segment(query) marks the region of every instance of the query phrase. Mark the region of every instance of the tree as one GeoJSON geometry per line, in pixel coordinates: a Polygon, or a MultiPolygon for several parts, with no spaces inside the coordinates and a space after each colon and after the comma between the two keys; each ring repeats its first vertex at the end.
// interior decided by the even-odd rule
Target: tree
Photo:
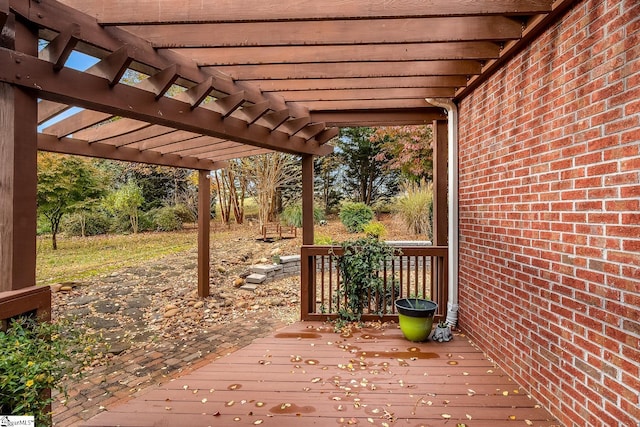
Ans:
{"type": "Polygon", "coordinates": [[[338,190],[337,183],[339,176],[340,159],[337,154],[333,153],[325,156],[315,158],[314,166],[315,184],[315,191],[322,203],[325,215],[330,214],[331,210],[339,204],[340,198],[340,194],[338,190]]]}
{"type": "Polygon", "coordinates": [[[300,180],[300,171],[298,159],[294,156],[284,153],[274,152],[243,159],[243,164],[244,170],[251,179],[259,210],[259,220],[260,226],[274,220],[277,212],[277,197],[278,190],[285,186],[290,185],[300,180]]]}
{"type": "Polygon", "coordinates": [[[134,234],[138,232],[138,221],[139,207],[143,204],[144,200],[141,189],[134,180],[130,180],[125,184],[109,196],[109,204],[112,208],[114,210],[128,216],[132,229],[134,234]]]}
{"type": "Polygon", "coordinates": [[[404,178],[412,182],[419,182],[423,179],[428,181],[432,179],[433,165],[433,152],[432,147],[433,139],[432,128],[429,124],[420,126],[409,126],[381,127],[376,129],[374,133],[374,137],[379,140],[383,141],[378,158],[382,160],[387,159],[386,167],[392,170],[399,170],[402,174],[404,178]]]}
{"type": "Polygon", "coordinates": [[[57,250],[57,234],[59,229],[60,221],[65,214],[84,208],[96,202],[104,193],[104,189],[102,175],[96,167],[90,161],[76,157],[43,152],[38,152],[38,177],[37,202],[39,212],[49,220],[52,233],[52,249],[57,250]]]}
{"type": "Polygon", "coordinates": [[[220,207],[222,221],[227,225],[230,221],[232,208],[236,224],[242,224],[244,219],[244,202],[247,191],[248,184],[243,162],[239,160],[229,161],[229,167],[217,171],[213,174],[214,184],[212,188],[216,191],[220,207]]]}
{"type": "Polygon", "coordinates": [[[370,205],[382,197],[394,195],[397,191],[397,182],[398,172],[385,166],[389,160],[384,156],[380,156],[384,140],[376,136],[374,129],[366,127],[359,128],[342,128],[340,134],[337,145],[343,168],[342,181],[348,194],[350,194],[353,200],[370,205]]]}

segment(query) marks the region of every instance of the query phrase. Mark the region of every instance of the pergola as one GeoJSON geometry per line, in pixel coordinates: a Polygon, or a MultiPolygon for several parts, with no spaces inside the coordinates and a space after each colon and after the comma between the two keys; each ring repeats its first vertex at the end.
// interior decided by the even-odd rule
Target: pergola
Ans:
{"type": "MultiPolygon", "coordinates": [[[[439,242],[446,245],[446,131],[444,110],[427,102],[426,98],[462,99],[571,4],[568,0],[515,0],[470,2],[461,0],[395,1],[344,0],[283,2],[225,0],[179,4],[172,1],[2,0],[0,4],[0,103],[0,218],[0,291],[19,291],[35,284],[36,150],[197,169],[200,173],[200,210],[205,212],[209,204],[209,171],[225,166],[224,160],[274,151],[296,153],[303,157],[305,212],[312,210],[312,157],[332,152],[329,142],[342,126],[434,124],[442,148],[436,151],[439,211],[439,242]],[[100,60],[86,71],[77,71],[64,65],[74,49],[100,60]],[[74,106],[83,109],[37,132],[41,124],[74,106]],[[135,85],[120,80],[127,69],[138,71],[145,77],[135,85]],[[50,42],[38,52],[38,39],[50,42]],[[168,92],[174,84],[181,90],[168,92]]],[[[208,295],[209,226],[203,213],[199,225],[199,294],[208,295]]],[[[303,231],[305,245],[313,242],[313,226],[307,221],[303,231]]]]}
{"type": "Polygon", "coordinates": [[[34,311],[46,318],[51,308],[50,290],[35,285],[37,150],[194,169],[199,171],[198,292],[203,297],[209,293],[209,239],[210,173],[231,159],[276,151],[296,154],[302,158],[303,237],[301,276],[301,316],[325,314],[316,295],[326,296],[323,278],[336,272],[317,265],[333,248],[313,245],[313,159],[331,152],[339,127],[431,124],[434,131],[434,247],[406,250],[416,267],[430,265],[431,288],[437,275],[442,293],[435,293],[441,307],[462,299],[461,322],[484,351],[566,423],[637,425],[638,416],[639,270],[638,210],[639,178],[638,44],[640,5],[635,0],[298,0],[222,0],[177,2],[168,0],[0,0],[0,321],[34,311]],[[69,59],[74,50],[94,57],[97,63],[83,72],[72,68],[69,59]],[[122,79],[128,70],[136,71],[140,79],[122,79]]]}

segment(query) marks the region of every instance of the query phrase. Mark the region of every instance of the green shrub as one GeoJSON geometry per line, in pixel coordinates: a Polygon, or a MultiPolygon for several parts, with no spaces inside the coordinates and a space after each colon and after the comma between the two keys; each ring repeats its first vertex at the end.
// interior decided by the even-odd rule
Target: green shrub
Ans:
{"type": "Polygon", "coordinates": [[[316,234],[314,237],[314,244],[317,245],[333,245],[336,243],[331,237],[331,236],[320,234],[316,234]]]}
{"type": "MultiPolygon", "coordinates": [[[[197,218],[195,217],[193,212],[184,204],[179,203],[173,206],[174,211],[182,223],[190,223],[196,221],[197,218]]],[[[213,200],[215,201],[215,197],[213,200]]]]}
{"type": "Polygon", "coordinates": [[[42,214],[38,214],[37,219],[37,235],[39,235],[51,233],[51,224],[49,220],[43,215],[42,214]]]}
{"type": "Polygon", "coordinates": [[[46,389],[55,389],[66,395],[62,381],[68,375],[79,375],[82,366],[87,366],[95,355],[91,338],[73,330],[72,326],[39,322],[29,318],[20,318],[12,321],[6,331],[0,331],[0,414],[8,414],[31,415],[35,417],[35,425],[50,425],[49,415],[46,408],[54,400],[45,394],[46,389]]]}
{"type": "Polygon", "coordinates": [[[419,235],[426,235],[430,240],[432,237],[432,221],[433,199],[433,191],[432,184],[428,184],[423,180],[419,183],[412,183],[404,185],[404,196],[398,199],[397,208],[399,214],[410,232],[419,235]]]}
{"type": "Polygon", "coordinates": [[[59,228],[68,236],[82,236],[84,227],[84,236],[93,236],[107,233],[111,227],[112,219],[103,211],[98,210],[89,212],[75,213],[64,217],[59,228]]]}
{"type": "Polygon", "coordinates": [[[367,236],[372,237],[379,239],[383,238],[387,232],[386,228],[383,223],[377,221],[373,221],[363,226],[363,231],[367,236]]]}
{"type": "Polygon", "coordinates": [[[174,231],[182,229],[183,223],[176,211],[175,207],[167,206],[156,210],[153,216],[153,222],[155,226],[155,230],[162,231],[174,231]]]}
{"type": "MultiPolygon", "coordinates": [[[[156,224],[154,219],[158,209],[153,209],[147,212],[140,212],[138,215],[138,231],[145,232],[152,231],[156,231],[156,224]]],[[[131,231],[130,222],[129,220],[128,224],[128,228],[125,232],[131,231]]]]}
{"type": "MultiPolygon", "coordinates": [[[[302,205],[298,203],[287,205],[283,211],[281,215],[281,220],[287,225],[298,227],[302,227],[302,205]]],[[[318,224],[317,223],[324,219],[324,213],[321,208],[314,207],[314,223],[318,224]]]]}
{"type": "Polygon", "coordinates": [[[374,216],[372,209],[365,204],[360,202],[356,203],[352,202],[347,202],[342,205],[339,215],[339,217],[342,223],[346,228],[348,232],[353,233],[361,232],[364,225],[370,222],[374,216]]]}

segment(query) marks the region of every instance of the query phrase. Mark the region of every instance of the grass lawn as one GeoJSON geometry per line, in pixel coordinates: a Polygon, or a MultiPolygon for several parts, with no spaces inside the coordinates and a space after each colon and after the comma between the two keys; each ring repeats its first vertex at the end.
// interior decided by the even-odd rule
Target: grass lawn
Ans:
{"type": "Polygon", "coordinates": [[[124,267],[138,265],[142,262],[163,256],[188,250],[197,247],[197,233],[195,229],[173,232],[166,232],[144,233],[125,235],[114,235],[98,236],[87,238],[76,237],[66,238],[58,235],[58,250],[52,250],[50,236],[39,236],[37,242],[37,256],[36,285],[45,285],[60,282],[81,280],[92,276],[112,272],[124,267]]]}

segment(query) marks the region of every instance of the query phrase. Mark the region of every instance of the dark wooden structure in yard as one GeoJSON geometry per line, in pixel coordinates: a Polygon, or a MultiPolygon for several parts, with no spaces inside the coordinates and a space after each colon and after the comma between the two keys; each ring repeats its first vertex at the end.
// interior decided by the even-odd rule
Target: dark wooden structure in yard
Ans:
{"type": "Polygon", "coordinates": [[[317,269],[328,250],[313,246],[313,158],[332,152],[331,140],[343,126],[432,124],[434,129],[435,247],[416,249],[415,259],[429,259],[429,280],[417,269],[406,277],[406,286],[424,286],[453,312],[464,299],[460,322],[491,357],[504,359],[504,368],[564,423],[636,425],[640,420],[640,329],[638,196],[640,192],[640,54],[638,49],[640,6],[636,0],[414,0],[236,1],[110,0],[0,0],[0,319],[37,310],[47,319],[50,306],[49,291],[35,288],[36,245],[36,154],[38,150],[195,169],[199,171],[198,294],[209,294],[209,174],[230,159],[274,151],[301,155],[303,182],[302,318],[316,318],[334,283],[317,269]],[[93,56],[97,63],[83,72],[68,67],[73,50],[93,56]],[[121,80],[127,70],[139,71],[145,77],[135,84],[121,80]],[[501,326],[496,333],[485,333],[486,322],[501,326]],[[49,121],[64,112],[70,115],[51,125],[49,121]]]}

